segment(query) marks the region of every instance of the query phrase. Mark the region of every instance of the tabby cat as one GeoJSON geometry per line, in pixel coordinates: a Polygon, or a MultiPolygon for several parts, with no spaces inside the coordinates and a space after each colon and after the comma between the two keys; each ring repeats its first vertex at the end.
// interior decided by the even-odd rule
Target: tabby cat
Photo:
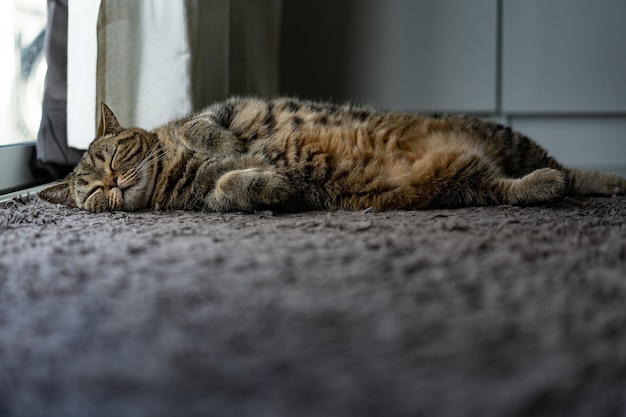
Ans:
{"type": "Polygon", "coordinates": [[[62,181],[41,191],[39,195],[45,200],[97,212],[116,210],[132,211],[148,208],[218,211],[294,210],[404,210],[498,204],[531,205],[560,199],[569,194],[596,195],[621,194],[626,188],[626,180],[613,175],[565,168],[527,137],[504,126],[479,119],[455,115],[444,116],[380,111],[349,105],[325,104],[289,98],[266,100],[254,98],[231,98],[194,115],[167,123],[151,131],[121,127],[112,111],[103,103],[98,135],[72,173],[62,181]]]}

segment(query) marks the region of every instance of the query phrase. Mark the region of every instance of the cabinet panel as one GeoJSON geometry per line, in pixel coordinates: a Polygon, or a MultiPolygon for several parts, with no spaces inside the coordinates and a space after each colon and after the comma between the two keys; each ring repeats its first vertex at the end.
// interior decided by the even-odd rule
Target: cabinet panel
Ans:
{"type": "Polygon", "coordinates": [[[315,98],[326,96],[341,100],[349,99],[370,103],[380,107],[402,109],[478,112],[494,112],[496,108],[496,63],[497,15],[496,0],[366,0],[319,0],[312,2],[284,0],[282,60],[281,65],[282,91],[315,98]]]}
{"type": "Polygon", "coordinates": [[[604,171],[621,170],[621,174],[626,173],[626,141],[624,141],[624,132],[626,132],[626,118],[614,118],[600,117],[598,118],[512,118],[511,123],[512,127],[534,139],[544,147],[563,164],[575,167],[599,169],[604,171]]]}
{"type": "Polygon", "coordinates": [[[626,112],[626,26],[623,21],[626,16],[626,0],[503,0],[502,79],[502,111],[507,112],[582,112],[586,113],[601,112],[626,112]]]}

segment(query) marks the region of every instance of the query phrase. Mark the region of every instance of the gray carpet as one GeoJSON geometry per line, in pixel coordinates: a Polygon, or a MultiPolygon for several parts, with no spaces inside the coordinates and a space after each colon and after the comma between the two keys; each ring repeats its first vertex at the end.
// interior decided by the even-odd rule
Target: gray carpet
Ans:
{"type": "Polygon", "coordinates": [[[596,198],[584,200],[570,199],[555,205],[525,208],[511,206],[413,212],[353,212],[288,214],[229,214],[173,212],[107,213],[98,215],[20,198],[0,206],[0,416],[427,416],[626,416],[626,198],[596,198]]]}

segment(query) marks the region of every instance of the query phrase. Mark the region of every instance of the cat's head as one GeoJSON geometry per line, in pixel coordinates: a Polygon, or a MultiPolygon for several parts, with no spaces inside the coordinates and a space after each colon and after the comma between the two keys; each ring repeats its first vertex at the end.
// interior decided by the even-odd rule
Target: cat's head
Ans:
{"type": "Polygon", "coordinates": [[[130,211],[147,207],[149,198],[153,188],[154,176],[158,160],[162,157],[156,134],[137,128],[126,129],[121,127],[112,111],[103,102],[101,110],[101,120],[96,138],[91,144],[81,160],[72,172],[62,181],[38,192],[39,197],[46,201],[85,209],[94,212],[119,210],[130,211]]]}

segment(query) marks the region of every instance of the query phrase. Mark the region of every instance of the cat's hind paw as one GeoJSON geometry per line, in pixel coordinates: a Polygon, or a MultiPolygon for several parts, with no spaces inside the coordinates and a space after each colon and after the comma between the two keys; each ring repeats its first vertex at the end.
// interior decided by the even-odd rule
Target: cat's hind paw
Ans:
{"type": "Polygon", "coordinates": [[[508,191],[508,204],[527,205],[539,204],[556,200],[563,198],[568,194],[569,188],[569,184],[566,173],[560,170],[547,168],[543,168],[534,171],[519,179],[513,180],[508,191]]]}

